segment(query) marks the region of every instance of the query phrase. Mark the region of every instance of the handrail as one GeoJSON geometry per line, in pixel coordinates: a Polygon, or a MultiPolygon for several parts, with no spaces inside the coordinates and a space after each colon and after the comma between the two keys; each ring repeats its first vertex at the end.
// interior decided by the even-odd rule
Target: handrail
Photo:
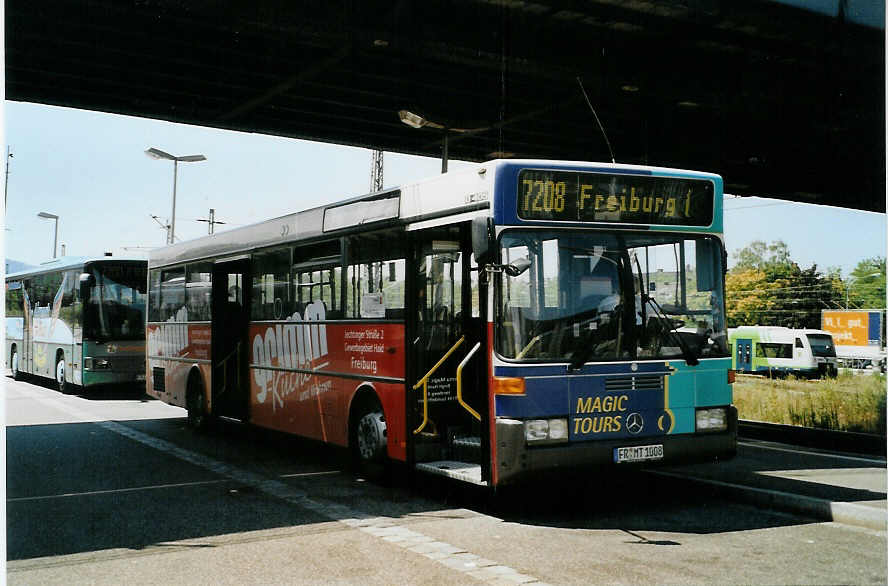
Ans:
{"type": "Polygon", "coordinates": [[[421,386],[423,389],[423,420],[420,426],[412,432],[417,435],[425,428],[428,423],[428,391],[427,387],[429,379],[434,373],[443,363],[465,340],[465,336],[462,336],[445,354],[412,388],[415,390],[421,386]]]}
{"type": "Polygon", "coordinates": [[[465,402],[462,397],[462,380],[461,375],[464,367],[477,351],[480,347],[480,342],[477,342],[467,355],[461,362],[457,368],[456,372],[457,386],[457,399],[460,405],[471,414],[479,421],[481,421],[481,415],[465,402]]]}

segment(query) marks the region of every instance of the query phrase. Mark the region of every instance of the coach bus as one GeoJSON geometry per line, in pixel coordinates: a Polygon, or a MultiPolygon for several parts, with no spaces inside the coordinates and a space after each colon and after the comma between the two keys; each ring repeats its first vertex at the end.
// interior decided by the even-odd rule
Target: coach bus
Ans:
{"type": "Polygon", "coordinates": [[[350,448],[360,467],[371,470],[396,460],[417,469],[495,488],[551,470],[709,460],[732,457],[736,449],[736,420],[724,315],[725,249],[722,240],[722,179],[717,175],[653,167],[535,160],[496,160],[480,166],[154,250],[149,254],[149,311],[147,331],[147,392],[164,401],[186,408],[190,422],[200,427],[221,416],[350,448]]]}
{"type": "Polygon", "coordinates": [[[809,378],[836,377],[838,370],[838,362],[835,345],[831,333],[827,331],[814,329],[796,329],[774,326],[743,326],[729,329],[729,343],[732,349],[732,368],[739,372],[772,376],[781,376],[792,375],[809,378]]]}
{"type": "Polygon", "coordinates": [[[16,379],[29,374],[53,379],[61,392],[69,392],[78,387],[89,388],[106,385],[145,384],[145,313],[147,298],[147,260],[141,260],[105,256],[101,257],[64,257],[43,263],[37,267],[6,275],[6,341],[5,364],[16,379]]]}

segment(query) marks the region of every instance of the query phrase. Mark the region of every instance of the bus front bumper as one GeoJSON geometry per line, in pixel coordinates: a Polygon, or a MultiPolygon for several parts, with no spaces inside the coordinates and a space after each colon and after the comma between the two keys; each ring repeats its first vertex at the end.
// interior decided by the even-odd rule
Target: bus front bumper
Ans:
{"type": "Polygon", "coordinates": [[[498,419],[496,423],[496,457],[497,485],[511,484],[547,472],[598,469],[609,467],[628,467],[669,465],[731,459],[736,455],[737,443],[737,409],[731,405],[728,414],[728,428],[725,432],[684,434],[667,436],[650,436],[641,438],[591,441],[541,446],[528,446],[525,440],[523,422],[510,419],[498,419]],[[654,445],[663,445],[663,459],[633,463],[615,463],[614,453],[617,448],[654,445]]]}

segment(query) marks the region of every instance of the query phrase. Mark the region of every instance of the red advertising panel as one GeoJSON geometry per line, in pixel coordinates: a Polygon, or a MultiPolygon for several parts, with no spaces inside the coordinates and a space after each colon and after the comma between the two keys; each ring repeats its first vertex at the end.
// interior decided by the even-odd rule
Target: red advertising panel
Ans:
{"type": "Polygon", "coordinates": [[[249,334],[251,405],[251,421],[259,425],[345,446],[348,442],[348,411],[352,395],[363,383],[372,386],[382,400],[388,423],[390,456],[396,456],[401,451],[404,402],[403,398],[405,369],[403,324],[362,324],[264,322],[251,324],[249,334]]]}
{"type": "Polygon", "coordinates": [[[185,406],[185,385],[190,368],[196,363],[203,373],[206,386],[210,389],[211,329],[210,324],[164,323],[153,323],[147,325],[147,393],[176,405],[185,406]],[[165,381],[154,381],[155,372],[163,374],[165,381]],[[160,392],[167,392],[169,395],[161,396],[160,392]],[[165,360],[173,357],[177,360],[165,360]]]}

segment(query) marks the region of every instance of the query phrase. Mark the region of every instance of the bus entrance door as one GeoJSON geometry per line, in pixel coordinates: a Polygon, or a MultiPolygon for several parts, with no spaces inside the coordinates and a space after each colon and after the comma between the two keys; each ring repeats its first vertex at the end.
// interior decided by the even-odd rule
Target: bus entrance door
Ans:
{"type": "Polygon", "coordinates": [[[414,234],[408,296],[408,343],[410,347],[408,374],[408,434],[411,438],[412,457],[417,469],[484,485],[489,472],[487,440],[487,403],[481,376],[486,370],[482,322],[478,307],[477,272],[472,273],[470,263],[471,253],[466,230],[451,226],[433,229],[414,234]]]}
{"type": "Polygon", "coordinates": [[[26,373],[34,373],[32,345],[33,337],[33,315],[34,303],[28,294],[34,290],[31,287],[31,282],[26,280],[22,282],[23,312],[23,338],[21,348],[19,351],[19,370],[26,373]]]}
{"type": "Polygon", "coordinates": [[[218,262],[213,266],[212,285],[212,401],[214,414],[246,421],[249,414],[249,393],[246,344],[249,307],[249,258],[218,262]]]}

